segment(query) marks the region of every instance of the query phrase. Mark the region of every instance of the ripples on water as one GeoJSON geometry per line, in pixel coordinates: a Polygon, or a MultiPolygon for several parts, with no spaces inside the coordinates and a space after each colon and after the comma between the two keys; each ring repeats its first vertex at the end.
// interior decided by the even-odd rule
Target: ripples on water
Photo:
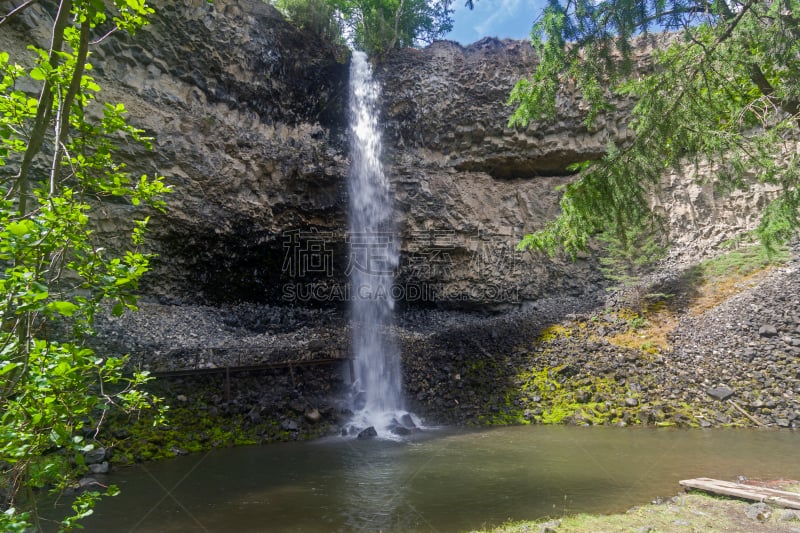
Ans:
{"type": "Polygon", "coordinates": [[[679,492],[678,479],[705,476],[731,480],[739,476],[767,478],[800,478],[800,466],[796,460],[800,444],[800,432],[744,430],[685,430],[624,428],[514,427],[479,431],[429,431],[405,442],[332,439],[323,441],[221,450],[128,469],[112,476],[124,494],[101,503],[95,515],[86,522],[86,531],[184,532],[349,531],[463,531],[518,520],[582,512],[616,512],[679,492]]]}

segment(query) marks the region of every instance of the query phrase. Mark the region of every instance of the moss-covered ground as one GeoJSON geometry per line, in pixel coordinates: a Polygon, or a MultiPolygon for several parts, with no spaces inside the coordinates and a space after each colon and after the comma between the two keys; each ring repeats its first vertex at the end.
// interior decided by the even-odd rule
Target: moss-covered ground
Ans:
{"type": "Polygon", "coordinates": [[[538,533],[544,531],[559,533],[594,533],[695,532],[788,533],[800,530],[800,513],[775,507],[770,512],[761,515],[761,519],[748,517],[747,511],[753,503],[698,493],[680,494],[666,502],[654,503],[634,508],[622,514],[604,515],[583,514],[539,521],[509,523],[488,531],[495,533],[538,533]]]}
{"type": "MultiPolygon", "coordinates": [[[[603,310],[592,316],[574,317],[544,328],[531,346],[523,348],[527,355],[513,378],[494,384],[494,390],[482,390],[491,406],[476,418],[481,425],[510,424],[644,425],[698,427],[711,425],[734,426],[751,426],[753,422],[734,407],[720,403],[713,406],[695,404],[665,393],[670,384],[655,382],[653,368],[664,364],[671,350],[670,335],[685,314],[697,315],[720,304],[732,296],[752,286],[772,269],[784,263],[790,257],[785,249],[768,256],[761,247],[752,246],[738,249],[701,263],[687,272],[663,292],[657,291],[642,300],[637,309],[621,306],[603,310]]],[[[488,365],[503,363],[479,360],[468,367],[475,373],[485,372],[488,365]]]]}
{"type": "Polygon", "coordinates": [[[102,440],[109,450],[114,464],[118,465],[168,458],[211,449],[237,446],[313,439],[328,434],[334,422],[331,410],[324,407],[326,392],[313,396],[323,379],[317,378],[312,382],[291,384],[288,377],[274,371],[270,374],[257,374],[233,378],[227,392],[222,376],[200,376],[175,379],[161,378],[153,380],[148,386],[152,393],[161,398],[167,407],[162,420],[154,410],[144,411],[133,417],[117,416],[107,422],[102,440]],[[312,420],[305,415],[315,410],[318,417],[312,420]]]}

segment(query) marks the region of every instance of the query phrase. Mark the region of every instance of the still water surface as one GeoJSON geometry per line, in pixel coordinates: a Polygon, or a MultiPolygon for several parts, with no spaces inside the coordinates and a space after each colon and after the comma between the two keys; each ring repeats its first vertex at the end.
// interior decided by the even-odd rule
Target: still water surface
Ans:
{"type": "Polygon", "coordinates": [[[499,524],[509,519],[522,520],[582,512],[614,513],[679,492],[678,480],[694,477],[800,478],[800,432],[745,430],[687,430],[623,428],[512,427],[478,431],[431,430],[405,442],[332,439],[320,441],[221,450],[134,467],[114,474],[111,481],[121,487],[123,495],[100,503],[94,516],[85,522],[87,532],[199,532],[462,531],[499,524]]]}

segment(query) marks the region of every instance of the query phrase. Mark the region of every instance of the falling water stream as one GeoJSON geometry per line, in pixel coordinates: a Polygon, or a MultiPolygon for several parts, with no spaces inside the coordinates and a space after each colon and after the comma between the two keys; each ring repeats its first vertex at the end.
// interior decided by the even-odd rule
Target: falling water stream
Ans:
{"type": "Polygon", "coordinates": [[[410,415],[404,411],[401,382],[400,353],[390,333],[394,312],[394,301],[391,290],[398,261],[398,247],[392,213],[393,207],[390,184],[384,173],[381,161],[382,146],[378,118],[379,84],[373,79],[371,67],[364,52],[354,51],[352,58],[350,77],[351,164],[349,178],[350,277],[352,347],[355,363],[352,433],[372,426],[379,436],[404,433],[413,425],[410,415]]]}

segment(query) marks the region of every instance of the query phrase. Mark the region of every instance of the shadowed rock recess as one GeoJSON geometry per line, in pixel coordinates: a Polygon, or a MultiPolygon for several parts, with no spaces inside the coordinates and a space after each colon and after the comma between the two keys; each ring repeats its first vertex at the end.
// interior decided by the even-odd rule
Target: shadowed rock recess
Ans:
{"type": "MultiPolygon", "coordinates": [[[[590,255],[572,262],[515,251],[522,235],[540,228],[558,212],[558,187],[572,179],[568,165],[601,155],[609,142],[625,143],[628,101],[587,129],[581,97],[569,91],[561,101],[556,122],[509,129],[507,97],[515,82],[531,73],[537,60],[528,42],[485,39],[466,47],[440,41],[425,49],[394,50],[374,71],[382,86],[383,159],[394,191],[397,234],[379,236],[401,250],[394,295],[403,311],[395,328],[403,351],[405,387],[416,410],[433,420],[463,423],[570,421],[576,423],[658,422],[700,425],[689,404],[703,404],[703,424],[750,423],[732,403],[713,398],[706,388],[724,396],[731,387],[738,405],[764,424],[800,425],[797,401],[797,375],[770,379],[769,370],[795,354],[753,338],[745,356],[720,355],[705,344],[720,342],[714,334],[692,334],[695,318],[687,318],[676,333],[674,351],[645,359],[586,334],[586,343],[576,347],[545,329],[561,321],[596,326],[590,319],[604,300],[602,279],[590,255]],[[737,366],[757,377],[746,383],[717,370],[737,366]],[[760,384],[769,392],[744,394],[743,388],[760,384]],[[702,368],[708,383],[691,374],[693,368],[702,368]],[[540,387],[560,395],[557,401],[537,391],[540,387]]],[[[164,0],[151,24],[130,38],[117,34],[91,52],[102,100],[125,103],[132,123],[157,137],[153,153],[128,145],[123,155],[133,173],[162,173],[173,188],[166,213],[152,215],[150,247],[158,255],[143,285],[144,298],[141,313],[99,319],[98,347],[132,354],[135,363],[157,370],[238,366],[293,360],[346,358],[350,350],[346,313],[348,270],[365,267],[365,259],[347,250],[364,236],[347,235],[347,51],[289,25],[273,7],[256,0],[164,0]]],[[[670,233],[681,245],[670,266],[710,253],[713,246],[753,226],[771,191],[761,186],[725,199],[710,185],[694,185],[678,173],[668,176],[653,203],[670,221],[670,233]]],[[[337,402],[348,375],[328,366],[287,377],[289,370],[270,370],[259,391],[249,386],[208,393],[223,413],[251,414],[250,395],[269,396],[275,372],[285,387],[261,403],[258,420],[268,416],[282,428],[281,438],[297,438],[309,423],[301,413],[318,410],[330,427],[347,418],[337,402]],[[311,388],[295,381],[312,374],[311,388]]],[[[47,9],[37,4],[2,27],[1,48],[17,52],[32,37],[46,43],[47,9]]],[[[122,241],[131,215],[146,215],[139,207],[103,202],[96,237],[108,247],[122,241]]],[[[796,338],[788,318],[775,335],[796,338]]],[[[639,68],[647,67],[647,48],[638,51],[639,68]]],[[[761,325],[753,318],[740,333],[761,325]]]]}

